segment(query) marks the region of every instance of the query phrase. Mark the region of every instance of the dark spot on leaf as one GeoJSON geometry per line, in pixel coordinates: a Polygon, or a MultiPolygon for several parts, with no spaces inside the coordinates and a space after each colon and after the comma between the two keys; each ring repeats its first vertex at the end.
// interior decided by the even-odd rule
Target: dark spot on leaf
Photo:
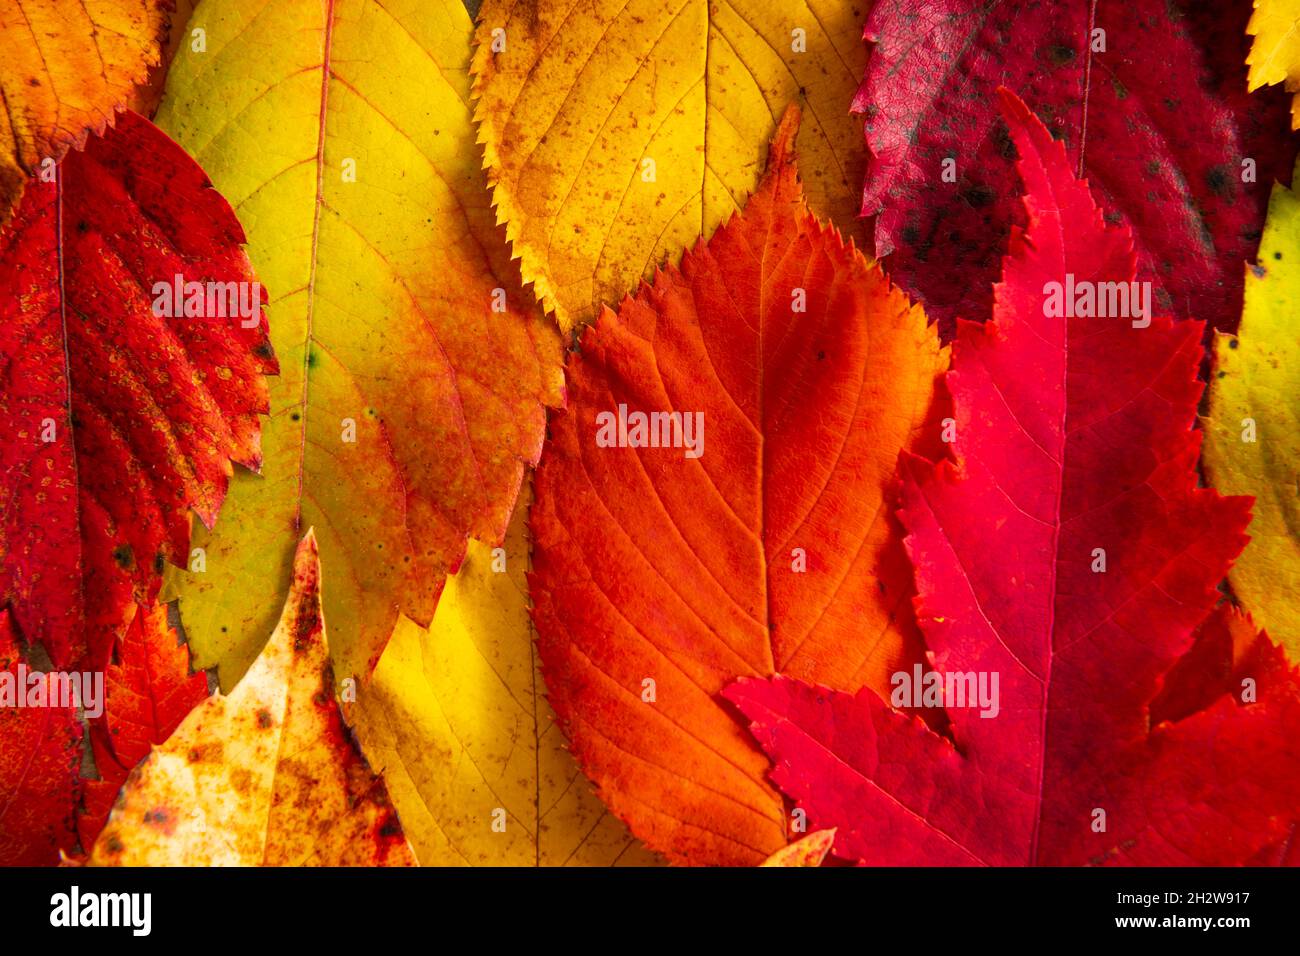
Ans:
{"type": "Polygon", "coordinates": [[[997,199],[994,191],[986,185],[974,184],[962,191],[961,198],[973,208],[978,209],[991,205],[997,199]]]}
{"type": "Polygon", "coordinates": [[[133,550],[129,544],[124,543],[119,545],[114,549],[113,554],[114,561],[124,570],[128,570],[133,567],[134,561],[133,550]]]}
{"type": "Polygon", "coordinates": [[[260,729],[265,729],[270,728],[273,724],[273,720],[271,715],[267,709],[263,708],[257,712],[257,721],[260,729]]]}
{"type": "Polygon", "coordinates": [[[1050,45],[1047,52],[1049,61],[1055,66],[1059,67],[1072,62],[1075,57],[1075,52],[1073,48],[1066,43],[1057,42],[1050,45]]]}
{"type": "Polygon", "coordinates": [[[1230,349],[1236,350],[1238,347],[1238,340],[1234,338],[1229,339],[1228,345],[1230,349]]]}
{"type": "Polygon", "coordinates": [[[998,154],[1004,159],[1010,161],[1018,158],[1018,153],[1005,122],[999,120],[993,128],[991,135],[998,154]]]}
{"type": "Polygon", "coordinates": [[[1223,166],[1215,166],[1209,170],[1206,176],[1207,185],[1217,195],[1221,197],[1227,197],[1231,196],[1230,179],[1226,170],[1223,166]]]}

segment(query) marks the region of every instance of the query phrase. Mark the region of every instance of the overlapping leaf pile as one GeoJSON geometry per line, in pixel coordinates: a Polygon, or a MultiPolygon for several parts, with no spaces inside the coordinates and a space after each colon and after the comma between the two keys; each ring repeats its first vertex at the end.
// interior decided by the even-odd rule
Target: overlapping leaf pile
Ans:
{"type": "Polygon", "coordinates": [[[0,865],[821,865],[830,857],[869,864],[1294,865],[1300,816],[1300,538],[1299,206],[1290,187],[1300,86],[1300,8],[1291,0],[993,3],[953,0],[483,2],[475,23],[458,0],[120,0],[0,3],[0,595],[0,865]]]}

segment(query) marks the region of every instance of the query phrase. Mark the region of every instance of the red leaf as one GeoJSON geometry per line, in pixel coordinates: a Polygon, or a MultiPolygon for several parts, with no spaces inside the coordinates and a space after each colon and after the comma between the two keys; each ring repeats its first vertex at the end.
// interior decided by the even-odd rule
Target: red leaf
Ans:
{"type": "Polygon", "coordinates": [[[1201,434],[1194,430],[1201,324],[1156,317],[1146,329],[1120,318],[1050,318],[1044,315],[1048,281],[1129,281],[1135,263],[1127,228],[1106,226],[1084,182],[1073,179],[1064,148],[1016,97],[1004,92],[1004,104],[1027,190],[1028,231],[1014,230],[990,324],[959,322],[949,383],[956,403],[958,466],[911,461],[902,516],[917,577],[917,606],[933,669],[946,680],[968,674],[998,688],[996,714],[946,698],[951,740],[894,711],[868,690],[853,697],[785,679],[740,681],[726,692],[751,721],[751,730],[775,762],[773,780],[807,811],[810,825],[838,828],[836,854],[875,864],[1235,864],[1283,838],[1300,811],[1299,683],[1286,667],[1261,669],[1257,703],[1244,707],[1207,691],[1208,678],[1181,683],[1200,688],[1195,712],[1153,727],[1150,708],[1218,596],[1215,587],[1244,543],[1249,501],[1198,488],[1195,468],[1201,434]]]}
{"type": "Polygon", "coordinates": [[[1160,694],[1151,702],[1150,719],[1153,726],[1163,721],[1177,721],[1209,706],[1220,696],[1227,695],[1239,698],[1243,692],[1242,680],[1251,679],[1257,683],[1263,673],[1273,680],[1284,680],[1289,667],[1284,652],[1254,626],[1248,614],[1224,602],[1198,628],[1191,648],[1165,676],[1160,694]]]}
{"type": "Polygon", "coordinates": [[[0,415],[10,430],[0,448],[0,605],[9,604],[23,639],[44,644],[56,667],[105,667],[116,635],[130,622],[134,600],[149,605],[156,597],[165,560],[181,565],[187,560],[191,509],[209,526],[217,517],[234,461],[256,470],[260,463],[258,415],[269,409],[265,375],[276,371],[263,319],[250,330],[237,318],[159,318],[153,314],[155,282],[253,282],[239,221],[196,164],[164,134],[136,114],[124,113],[103,137],[91,137],[84,151],[67,154],[54,184],[33,180],[11,224],[0,235],[0,351],[7,383],[0,393],[0,415]]]}
{"type": "Polygon", "coordinates": [[[167,607],[139,608],[118,646],[118,661],[109,667],[105,676],[105,707],[103,715],[90,723],[90,741],[99,778],[82,781],[85,812],[76,820],[82,847],[89,849],[102,828],[116,796],[131,769],[147,756],[152,746],[165,742],[190,710],[209,695],[205,673],[190,674],[189,653],[167,621],[167,607]]]}
{"type": "Polygon", "coordinates": [[[790,113],[779,127],[764,181],[737,216],[646,285],[587,330],[570,364],[568,409],[552,418],[529,521],[537,542],[531,585],[540,656],[550,698],[577,758],[610,807],[639,838],[677,863],[756,864],[785,844],[787,819],[781,798],[765,780],[766,762],[718,693],[736,674],[769,675],[777,670],[844,687],[883,686],[887,674],[919,654],[910,606],[907,559],[890,515],[899,452],[925,432],[934,441],[940,429],[928,425],[936,378],[947,362],[922,314],[849,244],[807,212],[791,151],[798,113],[790,113]],[[602,414],[612,420],[621,405],[632,415],[677,411],[700,423],[698,458],[682,447],[611,446],[599,440],[602,414]]]}
{"type": "Polygon", "coordinates": [[[1278,89],[1247,96],[1245,61],[1250,0],[1182,4],[1165,0],[1115,0],[989,4],[981,0],[879,0],[868,17],[864,36],[875,44],[853,109],[865,113],[869,158],[862,215],[876,215],[875,250],[900,286],[921,299],[947,339],[957,317],[984,321],[991,312],[990,294],[1011,223],[1024,226],[1007,131],[998,116],[995,89],[1002,84],[1015,90],[1067,145],[1072,168],[1081,168],[1106,208],[1122,214],[1134,227],[1139,278],[1155,281],[1159,311],[1203,320],[1222,330],[1235,329],[1240,311],[1244,262],[1254,257],[1273,180],[1288,181],[1296,143],[1280,133],[1288,128],[1286,94],[1278,89]],[[1256,182],[1242,182],[1242,160],[1255,162],[1256,182]],[[1104,30],[1105,52],[1093,52],[1093,30],[1104,30]],[[943,162],[955,160],[955,182],[943,182],[943,162]]]}
{"type": "Polygon", "coordinates": [[[22,663],[8,610],[0,609],[0,866],[55,865],[59,860],[59,850],[70,850],[77,840],[72,823],[77,794],[82,732],[73,706],[24,706],[38,687],[45,703],[52,699],[53,683],[49,674],[32,683],[30,670],[22,663]]]}

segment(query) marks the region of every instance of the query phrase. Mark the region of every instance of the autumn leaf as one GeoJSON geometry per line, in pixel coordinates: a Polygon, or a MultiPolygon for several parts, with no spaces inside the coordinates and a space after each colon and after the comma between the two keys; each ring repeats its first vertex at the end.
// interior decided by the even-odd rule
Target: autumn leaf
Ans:
{"type": "Polygon", "coordinates": [[[1300,335],[1295,322],[1300,303],[1300,200],[1293,191],[1275,184],[1257,265],[1246,269],[1244,303],[1238,336],[1217,336],[1206,428],[1205,470],[1213,485],[1229,493],[1254,495],[1255,502],[1250,542],[1228,576],[1234,592],[1268,633],[1300,660],[1300,505],[1300,335]]]}
{"type": "Polygon", "coordinates": [[[1198,628],[1191,648],[1170,670],[1163,680],[1160,692],[1150,705],[1150,718],[1153,725],[1166,721],[1178,721],[1212,705],[1219,696],[1230,695],[1248,703],[1256,699],[1259,675],[1271,671],[1275,680],[1283,680],[1289,667],[1285,653],[1254,625],[1250,615],[1226,602],[1217,607],[1198,628]]]}
{"type": "Polygon", "coordinates": [[[907,564],[887,504],[900,450],[940,431],[929,419],[936,379],[948,358],[926,326],[925,317],[844,239],[805,207],[793,153],[799,111],[792,108],[777,131],[765,180],[742,212],[642,288],[586,331],[569,369],[569,409],[553,418],[529,521],[536,541],[531,586],[541,662],[551,700],[578,761],[612,811],[647,845],[678,863],[757,864],[787,842],[783,801],[764,778],[765,763],[717,692],[734,676],[785,672],[846,688],[883,687],[889,673],[916,653],[907,564]],[[654,448],[640,415],[679,415],[656,419],[654,448]]]}
{"type": "Polygon", "coordinates": [[[856,38],[865,5],[849,2],[786,0],[647,0],[642,3],[487,0],[480,10],[474,61],[476,113],[493,199],[528,281],[565,331],[595,318],[603,302],[617,302],[670,257],[728,219],[759,183],[766,145],[786,104],[799,97],[807,114],[796,146],[803,158],[808,198],[814,212],[857,235],[856,197],[863,161],[857,124],[844,112],[864,67],[865,54],[856,38]]]}
{"type": "Polygon", "coordinates": [[[76,819],[81,846],[90,849],[107,818],[114,800],[131,769],[147,756],[151,748],[166,741],[190,711],[208,696],[207,674],[190,672],[188,651],[167,619],[167,606],[150,608],[139,608],[116,650],[116,658],[105,673],[105,695],[103,713],[90,720],[88,736],[97,776],[82,782],[84,810],[76,819]]]}
{"type": "Polygon", "coordinates": [[[60,0],[10,0],[0,7],[0,99],[5,104],[4,120],[0,125],[0,227],[6,224],[15,211],[29,178],[47,169],[46,162],[57,163],[70,148],[82,148],[89,133],[103,134],[117,110],[129,104],[136,85],[146,80],[150,66],[157,64],[167,35],[171,0],[101,0],[89,3],[67,3],[60,0]]]}
{"type": "Polygon", "coordinates": [[[228,697],[218,693],[192,710],[166,742],[155,748],[130,777],[90,856],[90,865],[268,865],[408,865],[414,862],[381,780],[369,770],[347,733],[339,713],[321,603],[320,565],[314,534],[310,530],[296,549],[291,588],[280,621],[258,658],[228,697]]]}
{"type": "Polygon", "coordinates": [[[131,109],[145,116],[152,118],[162,100],[166,77],[171,64],[182,45],[193,47],[197,45],[206,46],[206,34],[200,33],[196,34],[186,26],[199,0],[173,0],[174,9],[171,15],[171,26],[166,43],[162,48],[159,62],[150,69],[146,82],[137,88],[129,104],[131,109]]]}
{"type": "Polygon", "coordinates": [[[199,167],[165,135],[136,114],[123,113],[111,130],[64,158],[56,183],[32,182],[15,217],[0,235],[0,351],[9,384],[0,394],[0,416],[7,428],[0,450],[0,604],[8,604],[23,641],[44,644],[55,666],[103,668],[138,604],[154,603],[165,564],[188,560],[191,510],[208,526],[216,520],[235,461],[254,470],[260,463],[259,414],[268,410],[265,375],[276,371],[239,222],[199,167]],[[248,317],[228,312],[183,315],[180,298],[167,310],[155,283],[172,292],[178,275],[188,284],[235,289],[248,317]]]}
{"type": "Polygon", "coordinates": [[[1263,86],[1283,83],[1286,91],[1293,94],[1291,113],[1292,129],[1300,129],[1300,4],[1293,0],[1254,0],[1254,9],[1246,29],[1253,38],[1246,62],[1249,67],[1249,90],[1253,91],[1263,86]]]}
{"type": "Polygon", "coordinates": [[[873,864],[1234,864],[1280,839],[1300,813],[1300,753],[1292,742],[1300,704],[1300,680],[1286,667],[1260,670],[1256,703],[1242,708],[1226,694],[1196,701],[1196,711],[1153,726],[1154,701],[1218,597],[1215,586],[1244,542],[1249,501],[1197,487],[1195,415],[1202,326],[1198,322],[1050,315],[1051,282],[1131,282],[1135,257],[1128,227],[1107,225],[1084,180],[1074,179],[1064,147],[1018,98],[1001,91],[1026,190],[1028,231],[1013,233],[991,324],[959,322],[949,382],[955,401],[957,465],[911,459],[901,515],[908,532],[931,676],[903,673],[890,681],[895,704],[942,684],[930,703],[946,707],[950,739],[886,705],[870,688],[853,695],[786,678],[741,680],[726,690],[775,764],[771,779],[806,811],[809,826],[837,827],[836,855],[873,864]]]}
{"type": "Polygon", "coordinates": [[[325,597],[339,671],[367,679],[401,613],[427,626],[445,576],[462,559],[467,535],[493,544],[504,535],[524,470],[540,453],[546,410],[563,399],[559,336],[520,291],[502,230],[494,226],[468,105],[471,22],[458,0],[203,0],[188,28],[205,30],[208,53],[181,46],[157,120],[204,164],[250,230],[250,254],[269,290],[272,339],[283,370],[272,391],[261,478],[237,475],[222,522],[211,535],[195,529],[204,560],[174,583],[196,667],[218,666],[223,687],[229,688],[255,657],[281,600],[297,534],[314,525],[331,587],[325,597]]]}
{"type": "Polygon", "coordinates": [[[760,864],[761,867],[819,867],[832,850],[835,834],[834,829],[816,831],[800,839],[777,851],[760,864]]]}
{"type": "Polygon", "coordinates": [[[579,771],[552,716],[536,666],[525,579],[530,550],[523,525],[530,494],[523,494],[503,546],[497,550],[472,541],[463,566],[449,580],[428,630],[401,619],[368,687],[360,688],[352,722],[367,760],[381,773],[421,865],[557,866],[562,865],[652,865],[655,861],[602,806],[579,771]]]}
{"type": "MultiPolygon", "coordinates": [[[[1211,705],[1220,695],[1228,695],[1243,703],[1255,703],[1262,677],[1272,682],[1285,680],[1292,667],[1282,649],[1256,628],[1249,615],[1225,601],[1198,628],[1191,650],[1168,672],[1160,693],[1150,705],[1151,724],[1181,719],[1211,705]]],[[[1246,863],[1250,866],[1300,866],[1300,841],[1296,840],[1300,826],[1293,822],[1279,841],[1260,850],[1246,863]]]]}
{"type": "Polygon", "coordinates": [[[1238,320],[1241,289],[1240,261],[1253,258],[1271,183],[1289,175],[1296,144],[1283,136],[1285,104],[1282,94],[1247,96],[1245,87],[1246,25],[1251,0],[1226,0],[1214,4],[1145,0],[1019,4],[961,0],[880,0],[867,18],[866,35],[874,46],[853,108],[865,114],[868,162],[862,214],[875,217],[875,251],[900,286],[923,302],[948,337],[956,318],[986,320],[1010,225],[1026,223],[1017,195],[1011,142],[998,115],[995,88],[1006,84],[1032,105],[1113,215],[1132,225],[1139,279],[1154,282],[1156,310],[1231,330],[1238,320]]]}
{"type": "Polygon", "coordinates": [[[0,867],[50,865],[58,863],[60,850],[70,850],[77,841],[72,821],[78,796],[78,769],[81,753],[81,730],[74,707],[56,705],[57,687],[53,675],[33,676],[39,670],[23,662],[8,610],[0,609],[0,867]]]}

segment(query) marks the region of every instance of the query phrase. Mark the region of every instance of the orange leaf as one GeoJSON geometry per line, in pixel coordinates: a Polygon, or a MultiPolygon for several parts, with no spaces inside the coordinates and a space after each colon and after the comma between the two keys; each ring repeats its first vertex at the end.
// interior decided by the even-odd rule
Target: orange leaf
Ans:
{"type": "Polygon", "coordinates": [[[4,122],[0,122],[0,227],[8,221],[23,193],[27,178],[40,172],[46,160],[57,162],[70,147],[83,145],[89,132],[102,132],[116,110],[129,104],[135,86],[146,80],[150,66],[158,64],[167,32],[172,0],[102,0],[92,3],[56,2],[49,0],[12,0],[0,6],[0,93],[6,106],[4,122]]]}
{"type": "Polygon", "coordinates": [[[936,381],[947,361],[921,312],[851,245],[807,211],[791,150],[799,114],[792,107],[776,132],[765,180],[740,214],[630,298],[586,332],[569,372],[569,410],[553,418],[530,519],[536,542],[533,591],[541,657],[550,698],[581,765],[610,807],[644,843],[678,863],[756,864],[787,843],[783,801],[766,779],[766,763],[718,693],[732,676],[785,673],[843,689],[886,688],[889,673],[918,654],[908,567],[892,517],[891,489],[900,450],[939,433],[929,425],[936,381]],[[635,447],[637,415],[680,412],[663,436],[680,447],[635,447]]]}

